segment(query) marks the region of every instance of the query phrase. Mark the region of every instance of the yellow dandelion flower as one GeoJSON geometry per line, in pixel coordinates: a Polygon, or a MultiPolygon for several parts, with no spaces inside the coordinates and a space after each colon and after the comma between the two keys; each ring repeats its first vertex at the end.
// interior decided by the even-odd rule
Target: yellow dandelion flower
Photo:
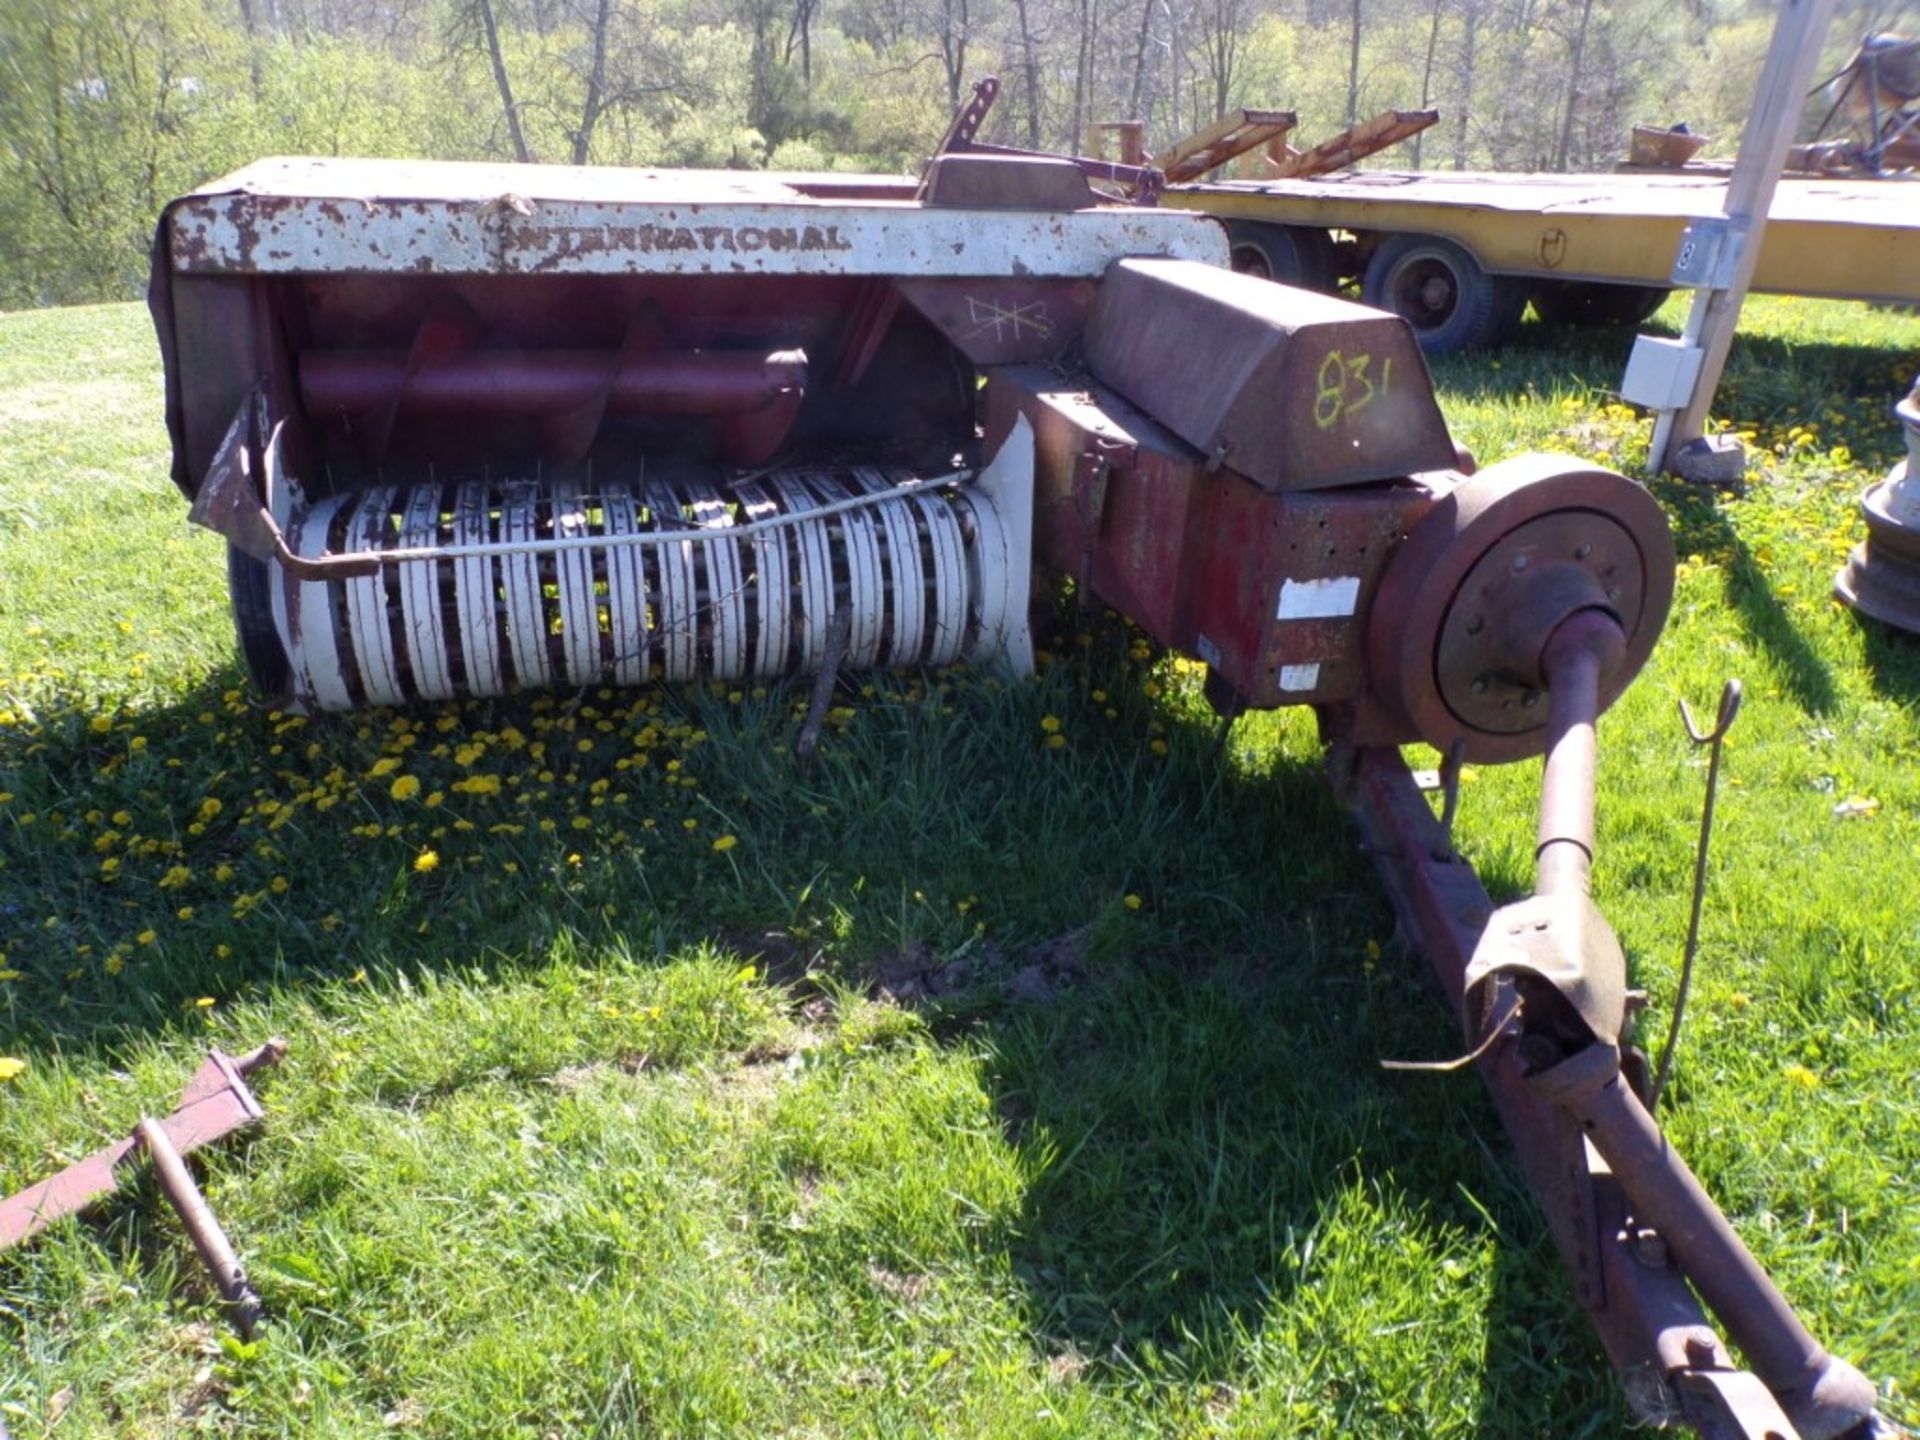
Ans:
{"type": "Polygon", "coordinates": [[[1130,911],[1138,911],[1142,906],[1143,902],[1141,897],[1135,893],[1128,893],[1123,898],[1123,905],[1130,911]]]}
{"type": "Polygon", "coordinates": [[[217,1003],[215,997],[205,996],[197,998],[194,1002],[194,1007],[203,1010],[213,1008],[217,1003]]]}
{"type": "Polygon", "coordinates": [[[419,794],[422,785],[417,777],[410,775],[400,775],[393,782],[390,788],[390,797],[397,801],[411,800],[419,794]]]}
{"type": "Polygon", "coordinates": [[[1068,739],[1064,734],[1054,733],[1047,737],[1046,744],[1049,749],[1062,749],[1067,745],[1068,739]]]}
{"type": "Polygon", "coordinates": [[[158,883],[158,888],[165,890],[176,889],[184,886],[191,880],[191,870],[183,865],[174,865],[162,876],[158,883]]]}
{"type": "Polygon", "coordinates": [[[157,941],[157,932],[151,928],[140,931],[136,938],[137,943],[143,946],[151,946],[157,941]]]}
{"type": "Polygon", "coordinates": [[[180,907],[176,912],[176,918],[182,921],[189,921],[193,919],[195,915],[195,908],[189,905],[180,907]]]}
{"type": "Polygon", "coordinates": [[[12,1056],[0,1057],[0,1082],[10,1082],[22,1074],[28,1067],[26,1061],[12,1056]]]}
{"type": "Polygon", "coordinates": [[[103,715],[96,715],[89,721],[89,728],[93,733],[102,734],[109,732],[112,727],[112,721],[110,717],[103,715]]]}
{"type": "Polygon", "coordinates": [[[399,757],[387,756],[377,760],[368,773],[369,778],[382,778],[399,769],[402,763],[399,757]]]}
{"type": "Polygon", "coordinates": [[[731,834],[726,834],[715,839],[712,843],[712,848],[715,852],[722,853],[728,852],[738,845],[738,837],[731,834]]]}
{"type": "Polygon", "coordinates": [[[416,873],[428,873],[437,868],[440,862],[440,857],[434,849],[424,849],[414,859],[412,867],[416,873]]]}
{"type": "Polygon", "coordinates": [[[699,822],[697,818],[693,817],[688,817],[682,820],[683,828],[690,832],[698,828],[699,822]]]}
{"type": "Polygon", "coordinates": [[[203,824],[209,822],[220,814],[224,808],[223,802],[217,797],[210,796],[202,800],[197,812],[198,820],[203,824]]]}
{"type": "Polygon", "coordinates": [[[116,952],[109,955],[103,964],[107,975],[114,976],[121,974],[124,969],[124,958],[116,952]]]}
{"type": "Polygon", "coordinates": [[[233,951],[230,945],[224,943],[216,944],[215,951],[216,957],[222,959],[231,958],[233,951]]]}
{"type": "Polygon", "coordinates": [[[275,876],[270,883],[270,889],[276,895],[286,893],[290,887],[287,879],[283,876],[275,876]]]}
{"type": "Polygon", "coordinates": [[[1819,1078],[1815,1073],[1806,1067],[1798,1064],[1790,1064],[1783,1071],[1786,1078],[1795,1085],[1808,1090],[1816,1089],[1820,1083],[1819,1078]]]}

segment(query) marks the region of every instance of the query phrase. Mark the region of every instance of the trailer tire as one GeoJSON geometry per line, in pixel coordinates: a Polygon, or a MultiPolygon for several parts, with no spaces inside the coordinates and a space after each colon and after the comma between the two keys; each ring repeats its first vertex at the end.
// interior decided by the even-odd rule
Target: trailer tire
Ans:
{"type": "Polygon", "coordinates": [[[1672,293],[1668,287],[1601,282],[1541,280],[1534,283],[1530,299],[1537,316],[1547,324],[1590,328],[1637,325],[1651,316],[1672,293]]]}
{"type": "Polygon", "coordinates": [[[1332,239],[1326,231],[1307,227],[1279,225],[1253,221],[1232,221],[1227,224],[1232,267],[1237,271],[1294,287],[1331,293],[1335,287],[1335,257],[1332,239]]]}
{"type": "Polygon", "coordinates": [[[286,694],[290,672],[289,663],[273,619],[268,565],[229,543],[227,559],[230,603],[238,642],[248,672],[261,694],[272,699],[286,694]]]}
{"type": "Polygon", "coordinates": [[[1514,277],[1490,274],[1459,244],[1439,237],[1407,233],[1387,236],[1375,250],[1363,276],[1362,301],[1408,319],[1422,350],[1430,354],[1445,354],[1495,345],[1508,338],[1524,313],[1528,295],[1525,282],[1514,277]]]}

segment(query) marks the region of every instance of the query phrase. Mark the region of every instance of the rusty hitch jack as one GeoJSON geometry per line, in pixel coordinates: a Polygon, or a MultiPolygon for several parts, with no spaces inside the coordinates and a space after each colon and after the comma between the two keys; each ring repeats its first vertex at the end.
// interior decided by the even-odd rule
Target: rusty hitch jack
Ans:
{"type": "Polygon", "coordinates": [[[1621,1062],[1628,1007],[1624,955],[1588,893],[1594,852],[1595,725],[1604,678],[1620,658],[1621,630],[1603,610],[1582,610],[1560,623],[1541,654],[1550,710],[1533,895],[1496,910],[1471,868],[1457,856],[1397,749],[1336,747],[1328,753],[1329,776],[1354,815],[1407,937],[1424,953],[1457,1015],[1576,1289],[1640,1417],[1660,1424],[1682,1419],[1708,1440],[1823,1440],[1873,1432],[1880,1423],[1872,1383],[1813,1338],[1661,1131],[1621,1062]],[[1739,1369],[1709,1322],[1703,1304],[1715,1314],[1752,1369],[1739,1369]]]}
{"type": "Polygon", "coordinates": [[[286,1055],[286,1041],[275,1037],[245,1056],[233,1058],[214,1048],[189,1082],[175,1110],[161,1121],[143,1116],[131,1136],[99,1151],[0,1203],[0,1251],[7,1250],[119,1188],[126,1168],[142,1150],[151,1157],[157,1178],[213,1278],[242,1337],[250,1339],[261,1315],[260,1304],[232,1245],[184,1162],[185,1154],[259,1122],[265,1114],[245,1082],[253,1072],[276,1064],[286,1055]]]}

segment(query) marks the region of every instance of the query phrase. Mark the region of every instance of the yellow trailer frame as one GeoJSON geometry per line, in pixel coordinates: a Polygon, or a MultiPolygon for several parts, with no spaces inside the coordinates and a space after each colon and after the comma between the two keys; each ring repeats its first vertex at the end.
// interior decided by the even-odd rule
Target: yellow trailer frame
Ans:
{"type": "MultiPolygon", "coordinates": [[[[1227,221],[1239,264],[1284,279],[1320,286],[1358,278],[1371,301],[1407,313],[1377,272],[1381,255],[1404,257],[1417,240],[1439,241],[1431,255],[1456,246],[1479,272],[1505,285],[1506,310],[1549,281],[1631,286],[1655,293],[1668,287],[1683,233],[1691,220],[1720,216],[1728,181],[1724,173],[1494,174],[1355,171],[1310,180],[1205,182],[1167,187],[1162,204],[1206,212],[1227,221]],[[1286,274],[1289,256],[1305,257],[1302,273],[1286,274]]],[[[1901,304],[1920,304],[1920,182],[1785,177],[1774,197],[1752,288],[1777,293],[1901,304]]],[[[1464,348],[1444,340],[1430,349],[1464,348]]],[[[1499,337],[1490,334],[1469,338],[1480,344],[1499,337]]]]}

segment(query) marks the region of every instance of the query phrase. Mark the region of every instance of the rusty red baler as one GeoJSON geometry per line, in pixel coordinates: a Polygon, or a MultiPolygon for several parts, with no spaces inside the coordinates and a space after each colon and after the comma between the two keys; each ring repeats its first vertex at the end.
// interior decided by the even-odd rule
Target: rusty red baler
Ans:
{"type": "Polygon", "coordinates": [[[1034,564],[1061,574],[1209,667],[1208,694],[1223,711],[1308,703],[1320,714],[1332,781],[1350,803],[1400,915],[1452,1000],[1586,1307],[1642,1415],[1685,1419],[1706,1436],[1830,1438],[1875,1423],[1873,1387],[1815,1343],[1663,1138],[1646,1108],[1620,948],[1589,898],[1596,719],[1647,659],[1671,602],[1675,561],[1665,517],[1638,483],[1564,457],[1526,456],[1479,470],[1451,441],[1411,330],[1396,317],[1230,272],[1224,233],[1205,216],[1098,201],[1083,166],[1056,157],[943,152],[921,180],[315,160],[268,160],[175,202],[160,222],[151,299],[165,357],[175,477],[198,519],[229,538],[235,622],[254,678],[282,703],[333,710],[550,686],[794,675],[820,666],[838,624],[849,666],[1028,662],[1027,579],[1034,564]],[[1419,740],[1459,763],[1546,756],[1536,895],[1497,911],[1413,782],[1397,746],[1419,740]],[[1705,1319],[1704,1299],[1747,1359],[1743,1370],[1705,1319]]]}

